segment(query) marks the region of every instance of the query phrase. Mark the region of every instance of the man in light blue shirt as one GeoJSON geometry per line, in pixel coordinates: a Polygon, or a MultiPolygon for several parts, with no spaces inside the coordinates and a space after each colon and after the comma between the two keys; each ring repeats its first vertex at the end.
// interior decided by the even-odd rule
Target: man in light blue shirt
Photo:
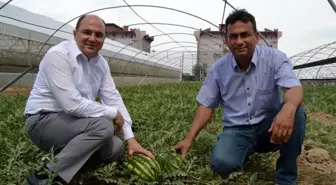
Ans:
{"type": "Polygon", "coordinates": [[[299,80],[294,73],[291,63],[284,53],[274,48],[258,45],[259,37],[254,16],[244,10],[234,11],[225,21],[226,42],[231,52],[226,55],[216,62],[210,70],[197,96],[197,100],[200,105],[190,131],[182,141],[175,146],[176,149],[181,149],[184,156],[190,147],[193,140],[211,118],[215,108],[221,105],[222,109],[223,131],[219,134],[217,143],[213,152],[211,166],[213,171],[225,178],[231,173],[240,170],[249,156],[256,152],[260,153],[281,150],[276,167],[276,183],[280,185],[294,185],[297,181],[297,165],[296,161],[301,152],[301,148],[305,135],[306,114],[301,104],[303,100],[303,89],[299,80]],[[279,87],[284,91],[284,102],[281,102],[279,87]]]}

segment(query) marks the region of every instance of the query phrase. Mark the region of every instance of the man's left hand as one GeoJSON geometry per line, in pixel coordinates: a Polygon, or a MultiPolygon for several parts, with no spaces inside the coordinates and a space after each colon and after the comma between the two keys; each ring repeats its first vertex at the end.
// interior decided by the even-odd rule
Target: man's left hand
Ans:
{"type": "Polygon", "coordinates": [[[143,154],[147,156],[152,159],[154,158],[154,155],[149,151],[143,148],[134,138],[131,138],[127,140],[128,144],[128,154],[131,156],[133,156],[134,153],[138,153],[143,154]]]}
{"type": "Polygon", "coordinates": [[[280,112],[276,115],[270,128],[268,131],[273,133],[272,134],[270,142],[276,144],[282,144],[283,142],[287,142],[290,138],[292,134],[295,118],[296,108],[294,105],[288,104],[284,104],[280,112]]]}

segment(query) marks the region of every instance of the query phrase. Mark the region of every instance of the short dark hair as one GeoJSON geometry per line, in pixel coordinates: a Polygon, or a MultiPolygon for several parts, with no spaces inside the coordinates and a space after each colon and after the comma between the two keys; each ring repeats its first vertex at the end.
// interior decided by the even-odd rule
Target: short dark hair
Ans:
{"type": "MultiPolygon", "coordinates": [[[[76,27],[75,27],[77,31],[79,29],[80,25],[83,20],[87,15],[88,14],[83,14],[85,15],[80,16],[76,24],[76,27]]],[[[100,18],[104,24],[105,25],[106,25],[105,21],[101,18],[100,18]]]]}
{"type": "Polygon", "coordinates": [[[254,16],[244,9],[234,10],[226,19],[225,24],[225,32],[227,33],[228,26],[229,24],[233,24],[239,21],[246,23],[251,22],[254,31],[257,32],[257,28],[255,18],[254,16]]]}

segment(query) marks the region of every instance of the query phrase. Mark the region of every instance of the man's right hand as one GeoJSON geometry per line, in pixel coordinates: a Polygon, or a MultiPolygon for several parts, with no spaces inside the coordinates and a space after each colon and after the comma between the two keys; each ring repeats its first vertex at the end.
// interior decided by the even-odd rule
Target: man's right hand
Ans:
{"type": "Polygon", "coordinates": [[[191,145],[192,141],[191,139],[186,138],[184,139],[174,146],[175,151],[176,150],[180,150],[182,151],[181,154],[183,157],[186,156],[187,153],[191,145]]]}
{"type": "Polygon", "coordinates": [[[120,131],[122,128],[124,124],[124,119],[120,112],[118,111],[117,110],[117,114],[114,120],[113,121],[113,122],[116,126],[115,131],[115,133],[121,132],[120,131]]]}

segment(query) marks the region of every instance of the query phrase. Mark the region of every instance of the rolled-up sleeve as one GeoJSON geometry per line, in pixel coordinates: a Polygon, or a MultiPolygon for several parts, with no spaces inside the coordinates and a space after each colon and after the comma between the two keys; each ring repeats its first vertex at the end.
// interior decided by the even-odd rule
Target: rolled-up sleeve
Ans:
{"type": "Polygon", "coordinates": [[[299,79],[296,75],[293,70],[293,66],[291,62],[284,53],[278,52],[275,57],[275,80],[277,85],[283,88],[290,88],[294,86],[301,86],[300,80],[299,79]]]}
{"type": "Polygon", "coordinates": [[[206,107],[213,109],[217,108],[220,102],[220,89],[217,82],[218,80],[216,77],[215,71],[213,70],[211,70],[207,75],[198,94],[196,98],[197,102],[206,107]]]}
{"type": "Polygon", "coordinates": [[[111,75],[110,69],[108,63],[104,59],[105,69],[106,69],[105,74],[102,80],[102,81],[98,94],[103,105],[114,107],[120,112],[124,119],[125,123],[123,126],[124,139],[127,140],[134,137],[134,134],[132,130],[132,120],[128,111],[125,105],[120,93],[117,88],[111,75]]]}

